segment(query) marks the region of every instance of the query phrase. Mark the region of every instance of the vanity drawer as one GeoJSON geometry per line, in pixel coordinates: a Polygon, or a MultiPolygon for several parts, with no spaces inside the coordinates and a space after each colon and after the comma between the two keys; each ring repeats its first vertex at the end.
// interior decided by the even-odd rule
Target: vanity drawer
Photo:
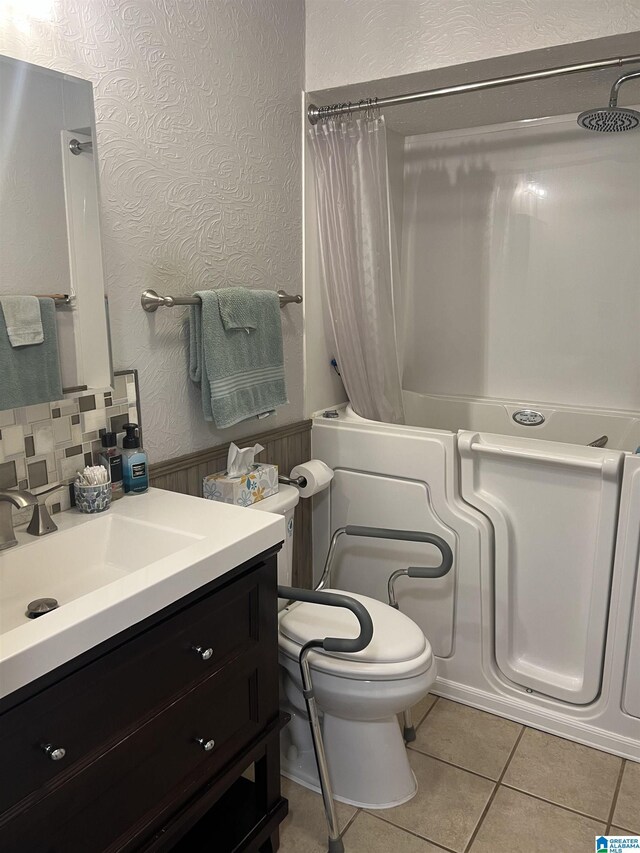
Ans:
{"type": "Polygon", "coordinates": [[[0,717],[0,763],[12,773],[0,773],[0,813],[38,789],[73,769],[76,763],[117,742],[144,719],[156,713],[173,697],[228,666],[242,655],[251,655],[257,661],[271,643],[276,647],[275,559],[261,564],[245,576],[168,617],[0,717]],[[55,760],[42,749],[46,744],[66,750],[63,759],[55,760]],[[198,646],[203,650],[212,649],[210,656],[194,650],[198,646]]]}
{"type": "Polygon", "coordinates": [[[127,840],[138,837],[141,844],[176,807],[176,787],[183,803],[216,774],[246,744],[258,735],[263,727],[259,702],[263,679],[273,677],[246,661],[199,684],[145,725],[31,808],[0,826],[0,849],[5,853],[96,853],[108,849],[117,850],[127,840]],[[198,740],[215,741],[210,750],[205,750],[198,740]]]}

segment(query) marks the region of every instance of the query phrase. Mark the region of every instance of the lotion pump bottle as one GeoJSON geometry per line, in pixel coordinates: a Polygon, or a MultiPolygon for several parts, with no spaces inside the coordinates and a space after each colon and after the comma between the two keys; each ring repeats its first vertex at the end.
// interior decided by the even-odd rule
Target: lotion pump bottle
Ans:
{"type": "Polygon", "coordinates": [[[124,425],[126,435],[123,441],[123,476],[125,493],[139,494],[147,491],[149,486],[148,469],[148,461],[146,452],[141,448],[138,428],[138,424],[128,423],[124,425]]]}

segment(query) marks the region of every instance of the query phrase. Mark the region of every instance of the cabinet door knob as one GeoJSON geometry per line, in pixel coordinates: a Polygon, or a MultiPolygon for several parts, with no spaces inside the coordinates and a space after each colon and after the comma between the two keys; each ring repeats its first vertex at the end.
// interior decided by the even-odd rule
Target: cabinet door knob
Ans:
{"type": "Polygon", "coordinates": [[[214,748],[215,744],[215,739],[208,739],[197,737],[194,741],[199,744],[205,752],[210,752],[214,748]]]}
{"type": "Polygon", "coordinates": [[[213,649],[209,647],[204,648],[198,645],[195,645],[190,648],[203,660],[206,661],[210,659],[213,655],[213,649]]]}
{"type": "Polygon", "coordinates": [[[61,747],[55,747],[51,744],[43,744],[41,747],[43,751],[50,759],[54,761],[58,761],[64,758],[66,754],[66,750],[61,747]]]}

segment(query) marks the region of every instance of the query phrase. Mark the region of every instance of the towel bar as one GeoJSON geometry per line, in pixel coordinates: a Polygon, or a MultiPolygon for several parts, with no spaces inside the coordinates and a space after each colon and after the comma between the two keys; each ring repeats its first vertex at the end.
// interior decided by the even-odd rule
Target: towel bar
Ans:
{"type": "Polygon", "coordinates": [[[35,295],[41,298],[49,298],[53,299],[56,305],[68,305],[72,304],[73,296],[68,294],[58,294],[37,294],[35,295]]]}
{"type": "MultiPolygon", "coordinates": [[[[160,296],[154,289],[148,289],[142,292],[141,300],[141,304],[144,311],[149,312],[154,312],[160,307],[170,307],[186,305],[194,305],[200,303],[200,298],[196,296],[160,296]]],[[[298,295],[292,296],[279,289],[278,294],[281,308],[288,304],[294,303],[298,304],[302,303],[303,299],[302,295],[298,295]]]]}

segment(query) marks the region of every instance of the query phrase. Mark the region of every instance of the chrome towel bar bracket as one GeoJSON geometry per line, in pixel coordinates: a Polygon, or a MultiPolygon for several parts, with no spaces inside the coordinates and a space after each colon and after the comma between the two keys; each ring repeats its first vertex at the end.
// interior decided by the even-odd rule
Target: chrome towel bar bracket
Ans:
{"type": "MultiPolygon", "coordinates": [[[[141,300],[141,304],[144,311],[152,313],[156,311],[159,307],[169,307],[199,304],[200,300],[198,296],[160,296],[154,289],[148,289],[142,292],[141,300]]],[[[302,295],[290,295],[279,289],[278,294],[281,308],[286,305],[294,303],[298,304],[302,303],[303,299],[302,295]]]]}

